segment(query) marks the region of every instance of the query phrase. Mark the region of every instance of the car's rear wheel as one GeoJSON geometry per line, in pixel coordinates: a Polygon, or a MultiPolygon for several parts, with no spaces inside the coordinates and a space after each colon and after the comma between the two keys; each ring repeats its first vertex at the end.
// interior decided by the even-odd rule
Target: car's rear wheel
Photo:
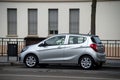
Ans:
{"type": "Polygon", "coordinates": [[[81,67],[82,68],[86,70],[91,69],[92,69],[94,64],[92,63],[94,63],[92,58],[89,56],[82,56],[80,59],[79,63],[81,67]]]}
{"type": "Polygon", "coordinates": [[[29,54],[31,55],[27,55],[25,58],[25,62],[24,60],[26,66],[30,68],[36,67],[38,63],[38,59],[35,55],[29,54]]]}

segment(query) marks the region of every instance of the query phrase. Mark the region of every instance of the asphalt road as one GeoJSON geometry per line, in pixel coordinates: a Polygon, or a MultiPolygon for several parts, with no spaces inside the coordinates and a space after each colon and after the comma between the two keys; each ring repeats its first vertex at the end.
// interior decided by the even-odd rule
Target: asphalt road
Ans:
{"type": "Polygon", "coordinates": [[[41,67],[35,68],[27,68],[24,66],[0,66],[0,80],[120,80],[120,69],[118,68],[119,69],[115,68],[103,68],[99,70],[83,70],[76,66],[50,66],[46,68],[39,68],[41,67]]]}

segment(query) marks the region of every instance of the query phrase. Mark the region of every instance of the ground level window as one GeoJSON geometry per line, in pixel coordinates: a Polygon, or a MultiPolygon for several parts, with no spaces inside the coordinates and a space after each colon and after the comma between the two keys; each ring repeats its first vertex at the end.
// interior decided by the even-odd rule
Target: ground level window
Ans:
{"type": "Polygon", "coordinates": [[[52,34],[58,34],[58,31],[56,30],[50,30],[49,33],[52,34]]]}

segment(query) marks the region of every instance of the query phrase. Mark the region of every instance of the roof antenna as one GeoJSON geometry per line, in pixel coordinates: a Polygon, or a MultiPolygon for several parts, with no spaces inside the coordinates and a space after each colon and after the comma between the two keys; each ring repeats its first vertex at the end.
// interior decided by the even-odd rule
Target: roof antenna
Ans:
{"type": "Polygon", "coordinates": [[[91,29],[88,34],[89,36],[91,33],[91,29]]]}

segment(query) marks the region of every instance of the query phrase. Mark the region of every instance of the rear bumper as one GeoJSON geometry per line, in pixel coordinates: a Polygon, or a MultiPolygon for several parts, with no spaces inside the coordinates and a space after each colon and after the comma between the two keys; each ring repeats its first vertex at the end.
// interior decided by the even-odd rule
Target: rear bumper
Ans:
{"type": "Polygon", "coordinates": [[[105,53],[97,53],[95,61],[95,63],[105,63],[106,61],[106,57],[105,53]]]}

